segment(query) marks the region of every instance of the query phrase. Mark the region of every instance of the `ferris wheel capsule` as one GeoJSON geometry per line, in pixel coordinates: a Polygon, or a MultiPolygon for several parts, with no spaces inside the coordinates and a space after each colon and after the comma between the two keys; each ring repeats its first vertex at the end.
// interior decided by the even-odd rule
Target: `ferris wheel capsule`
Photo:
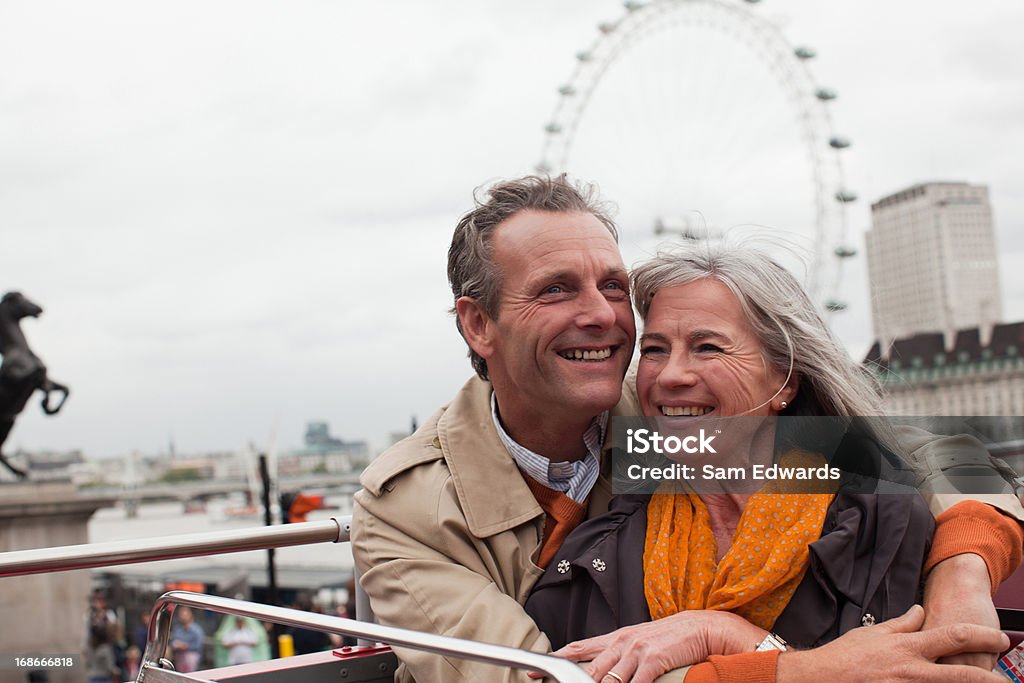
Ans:
{"type": "Polygon", "coordinates": [[[601,33],[606,35],[612,33],[616,28],[616,24],[609,22],[603,22],[597,26],[601,33]]]}
{"type": "Polygon", "coordinates": [[[544,130],[549,133],[554,134],[560,133],[562,130],[562,126],[556,122],[550,122],[544,126],[544,130]]]}
{"type": "Polygon", "coordinates": [[[576,90],[573,86],[569,84],[565,84],[558,88],[559,95],[567,96],[571,96],[576,94],[576,90]]]}
{"type": "Polygon", "coordinates": [[[829,144],[833,149],[844,149],[850,147],[852,143],[849,139],[844,137],[838,136],[830,137],[829,144]]]}
{"type": "Polygon", "coordinates": [[[844,246],[837,247],[834,251],[835,255],[840,258],[847,258],[855,256],[857,253],[856,249],[848,246],[842,245],[844,246]]]}
{"type": "Polygon", "coordinates": [[[835,195],[836,200],[842,203],[849,203],[853,202],[857,200],[857,194],[851,191],[844,189],[840,189],[835,195]]]}
{"type": "Polygon", "coordinates": [[[836,91],[832,89],[823,87],[816,90],[815,94],[818,99],[822,101],[830,101],[835,99],[839,96],[836,91]]]}
{"type": "Polygon", "coordinates": [[[581,51],[576,54],[576,59],[580,62],[588,62],[592,60],[592,54],[588,51],[581,51]]]}
{"type": "Polygon", "coordinates": [[[639,9],[643,6],[643,3],[632,0],[627,0],[622,4],[627,10],[631,12],[635,11],[639,9]]]}
{"type": "Polygon", "coordinates": [[[828,311],[833,312],[840,312],[846,310],[848,306],[845,302],[835,299],[830,299],[825,303],[825,307],[828,311]]]}
{"type": "Polygon", "coordinates": [[[794,49],[795,56],[802,60],[806,60],[814,58],[817,54],[814,49],[806,46],[801,46],[794,49]]]}

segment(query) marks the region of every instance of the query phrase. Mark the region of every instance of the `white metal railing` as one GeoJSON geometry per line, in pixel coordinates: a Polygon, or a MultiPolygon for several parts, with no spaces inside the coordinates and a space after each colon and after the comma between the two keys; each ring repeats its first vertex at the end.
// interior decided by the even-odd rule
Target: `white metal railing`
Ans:
{"type": "Polygon", "coordinates": [[[572,683],[593,683],[593,679],[574,663],[551,656],[509,647],[461,639],[320,614],[209,595],[171,590],[156,601],[148,633],[148,640],[137,683],[145,683],[146,670],[159,669],[169,639],[173,609],[177,605],[254,618],[279,624],[312,629],[411,648],[436,654],[457,657],[491,664],[541,672],[557,680],[572,683]]]}
{"type": "Polygon", "coordinates": [[[184,534],[151,539],[139,539],[14,551],[0,553],[0,577],[53,572],[257,550],[325,542],[348,542],[351,525],[351,517],[337,517],[329,520],[224,531],[184,534]]]}
{"type": "MultiPolygon", "coordinates": [[[[171,619],[175,605],[183,605],[228,614],[253,617],[264,621],[358,637],[362,643],[379,642],[498,665],[542,672],[560,681],[571,683],[592,683],[592,679],[575,664],[555,657],[513,648],[381,625],[368,621],[347,619],[228,598],[172,590],[159,598],[154,607],[138,683],[143,683],[147,670],[161,669],[161,661],[170,635],[171,619]]],[[[330,520],[225,531],[185,534],[153,539],[141,539],[14,551],[0,553],[0,577],[16,576],[257,550],[325,542],[346,542],[350,540],[351,517],[337,517],[330,520]]],[[[366,605],[360,605],[358,617],[372,619],[366,605]]],[[[366,604],[365,594],[356,598],[366,604]]]]}

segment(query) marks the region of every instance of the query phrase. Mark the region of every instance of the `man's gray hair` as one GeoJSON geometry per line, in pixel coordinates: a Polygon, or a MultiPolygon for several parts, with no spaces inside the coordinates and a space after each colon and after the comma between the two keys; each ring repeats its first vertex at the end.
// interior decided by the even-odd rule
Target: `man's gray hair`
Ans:
{"type": "MultiPolygon", "coordinates": [[[[491,255],[494,231],[504,221],[523,210],[532,210],[556,213],[590,213],[603,223],[617,242],[618,238],[616,226],[610,217],[608,207],[598,199],[596,188],[592,185],[572,183],[564,174],[556,177],[529,176],[497,183],[474,191],[475,207],[463,216],[456,227],[448,255],[448,278],[455,302],[462,296],[473,298],[492,319],[497,319],[500,305],[501,274],[491,255]]],[[[482,379],[488,379],[487,362],[470,348],[469,354],[474,369],[482,379]]],[[[465,338],[460,321],[456,314],[456,323],[460,333],[465,338]]],[[[450,312],[455,313],[454,305],[450,312]]]]}
{"type": "Polygon", "coordinates": [[[642,318],[646,320],[653,298],[660,290],[705,279],[714,279],[728,287],[738,300],[763,347],[766,363],[785,374],[791,369],[800,376],[799,390],[785,413],[789,415],[883,416],[881,394],[878,386],[865,369],[855,363],[827,326],[795,276],[764,252],[745,246],[728,245],[722,242],[704,242],[693,246],[660,253],[634,269],[631,276],[632,293],[635,305],[642,318]]]}

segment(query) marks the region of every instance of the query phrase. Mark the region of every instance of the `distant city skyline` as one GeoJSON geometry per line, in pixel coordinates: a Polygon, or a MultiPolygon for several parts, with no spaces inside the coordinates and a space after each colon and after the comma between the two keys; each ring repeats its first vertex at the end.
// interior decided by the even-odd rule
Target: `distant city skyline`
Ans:
{"type": "MultiPolygon", "coordinates": [[[[161,450],[172,434],[179,453],[299,445],[308,419],[323,419],[340,439],[367,439],[376,450],[415,416],[422,422],[454,394],[472,372],[451,316],[444,261],[452,229],[481,182],[532,172],[558,92],[601,23],[622,16],[621,3],[601,0],[401,3],[135,3],[125,0],[8,2],[0,12],[0,281],[0,291],[20,290],[46,310],[23,326],[33,348],[72,393],[61,415],[45,419],[33,398],[11,433],[4,450],[82,450],[91,457],[161,450]]],[[[814,77],[840,94],[830,108],[836,130],[854,142],[844,153],[845,183],[861,197],[848,214],[852,243],[861,253],[842,280],[850,309],[835,319],[835,329],[855,357],[863,357],[872,340],[863,236],[872,201],[922,181],[962,181],[989,186],[999,249],[1004,321],[1024,320],[1024,187],[1017,150],[1024,149],[1024,49],[1016,29],[1024,23],[1024,5],[987,0],[975,2],[765,0],[750,8],[776,21],[790,43],[815,47],[814,77]]],[[[780,156],[774,181],[807,175],[780,156]]],[[[626,245],[627,264],[643,256],[643,245],[626,245]]],[[[678,159],[687,168],[710,166],[710,158],[678,159]]],[[[638,183],[653,180],[630,166],[638,183]]]]}

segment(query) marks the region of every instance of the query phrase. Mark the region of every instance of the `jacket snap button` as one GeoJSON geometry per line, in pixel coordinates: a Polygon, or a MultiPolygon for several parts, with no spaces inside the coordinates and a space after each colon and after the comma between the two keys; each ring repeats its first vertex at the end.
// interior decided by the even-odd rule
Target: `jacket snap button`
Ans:
{"type": "Polygon", "coordinates": [[[865,613],[862,618],[861,622],[863,626],[871,626],[875,624],[876,620],[874,616],[870,613],[865,613]]]}
{"type": "Polygon", "coordinates": [[[601,572],[605,571],[606,567],[605,562],[598,558],[593,560],[592,565],[596,571],[601,572]]]}
{"type": "Polygon", "coordinates": [[[557,565],[557,570],[560,574],[564,574],[569,572],[570,568],[570,561],[562,559],[557,565]]]}

